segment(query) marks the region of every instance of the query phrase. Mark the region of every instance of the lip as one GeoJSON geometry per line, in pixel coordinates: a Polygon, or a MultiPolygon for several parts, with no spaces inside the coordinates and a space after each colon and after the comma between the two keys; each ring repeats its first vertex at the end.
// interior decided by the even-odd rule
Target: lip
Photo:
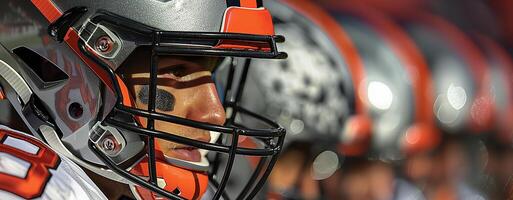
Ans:
{"type": "MultiPolygon", "coordinates": [[[[208,150],[202,149],[181,144],[174,145],[165,145],[166,147],[163,153],[166,161],[170,164],[184,168],[197,171],[208,171],[210,164],[207,157],[208,150]]],[[[219,138],[221,134],[217,132],[210,131],[210,139],[209,143],[215,143],[219,138]]],[[[200,140],[201,138],[195,139],[200,140]]]]}
{"type": "Polygon", "coordinates": [[[167,156],[177,159],[193,162],[200,162],[202,156],[199,150],[199,149],[192,147],[186,147],[182,148],[177,148],[170,151],[169,151],[167,156]]]}

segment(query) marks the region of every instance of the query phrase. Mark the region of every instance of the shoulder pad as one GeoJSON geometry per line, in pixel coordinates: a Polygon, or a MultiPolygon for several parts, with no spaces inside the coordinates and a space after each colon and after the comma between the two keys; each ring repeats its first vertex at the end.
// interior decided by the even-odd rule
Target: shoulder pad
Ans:
{"type": "Polygon", "coordinates": [[[31,199],[35,198],[50,199],[106,199],[104,195],[79,167],[68,159],[60,156],[48,146],[38,139],[22,132],[16,131],[0,125],[0,199],[31,199]]]}

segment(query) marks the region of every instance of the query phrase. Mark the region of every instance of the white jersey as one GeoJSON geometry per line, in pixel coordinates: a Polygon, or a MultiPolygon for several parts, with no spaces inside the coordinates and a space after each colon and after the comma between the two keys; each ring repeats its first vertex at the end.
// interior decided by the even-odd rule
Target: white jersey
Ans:
{"type": "Polygon", "coordinates": [[[0,199],[5,200],[16,199],[67,200],[79,199],[82,200],[98,200],[107,199],[103,193],[99,189],[84,172],[84,171],[66,157],[61,156],[39,140],[31,136],[8,128],[4,126],[0,126],[0,199]]]}

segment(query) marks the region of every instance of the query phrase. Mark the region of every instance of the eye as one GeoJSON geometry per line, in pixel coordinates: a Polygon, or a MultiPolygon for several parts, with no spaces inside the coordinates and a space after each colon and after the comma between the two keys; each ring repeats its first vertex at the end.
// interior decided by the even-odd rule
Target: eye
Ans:
{"type": "Polygon", "coordinates": [[[186,65],[175,65],[173,66],[165,67],[161,69],[158,70],[158,74],[160,75],[165,74],[169,74],[178,77],[182,77],[187,75],[188,73],[188,69],[186,65]]]}

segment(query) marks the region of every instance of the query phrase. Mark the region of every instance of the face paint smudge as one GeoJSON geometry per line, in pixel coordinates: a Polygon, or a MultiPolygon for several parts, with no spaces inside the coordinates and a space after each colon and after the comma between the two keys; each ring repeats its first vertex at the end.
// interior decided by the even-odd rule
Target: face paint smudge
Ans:
{"type": "MultiPolygon", "coordinates": [[[[160,89],[157,88],[156,97],[156,101],[155,103],[156,109],[167,112],[173,111],[174,109],[175,102],[175,98],[172,94],[167,91],[160,89]]],[[[138,98],[143,104],[148,105],[149,99],[149,85],[144,85],[146,86],[142,86],[142,87],[138,94],[138,98]]]]}

